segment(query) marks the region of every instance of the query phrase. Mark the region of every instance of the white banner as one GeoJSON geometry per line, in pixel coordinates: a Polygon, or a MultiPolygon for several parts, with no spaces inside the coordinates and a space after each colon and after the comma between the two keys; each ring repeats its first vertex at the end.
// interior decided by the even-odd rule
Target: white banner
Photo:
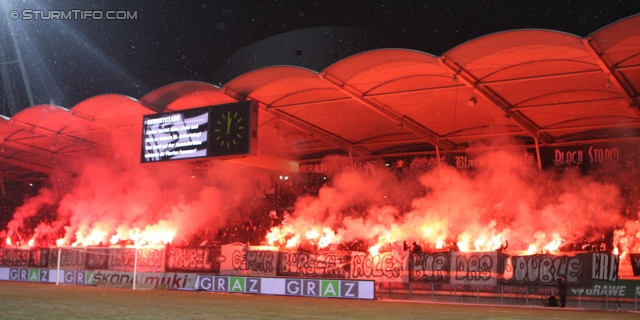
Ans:
{"type": "Polygon", "coordinates": [[[238,277],[228,276],[220,276],[198,275],[194,288],[198,290],[217,292],[280,295],[315,297],[352,298],[353,299],[374,299],[374,281],[331,280],[317,279],[285,278],[238,277]]]}

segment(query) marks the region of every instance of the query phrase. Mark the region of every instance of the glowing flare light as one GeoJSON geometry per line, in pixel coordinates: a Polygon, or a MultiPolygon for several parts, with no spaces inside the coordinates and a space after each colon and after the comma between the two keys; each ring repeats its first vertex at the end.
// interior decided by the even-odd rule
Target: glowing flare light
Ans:
{"type": "MultiPolygon", "coordinates": [[[[150,225],[142,229],[137,227],[129,228],[122,226],[118,228],[115,232],[103,230],[97,227],[90,230],[78,230],[75,235],[77,239],[69,245],[73,246],[82,246],[103,245],[108,243],[112,245],[116,245],[123,242],[132,242],[137,246],[149,245],[166,244],[171,243],[177,234],[177,227],[170,224],[163,221],[155,225],[150,225]]],[[[70,241],[66,238],[61,238],[56,241],[56,245],[61,246],[68,245],[70,241]]]]}

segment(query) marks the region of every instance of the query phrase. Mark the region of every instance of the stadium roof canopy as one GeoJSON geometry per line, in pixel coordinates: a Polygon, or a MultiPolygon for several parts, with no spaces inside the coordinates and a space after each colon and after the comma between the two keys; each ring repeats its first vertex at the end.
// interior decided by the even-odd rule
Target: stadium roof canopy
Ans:
{"type": "Polygon", "coordinates": [[[230,81],[222,87],[200,82],[179,82],[162,87],[137,100],[125,96],[110,94],[92,97],[69,109],[48,105],[31,106],[10,118],[0,118],[0,172],[5,180],[31,179],[48,175],[53,168],[75,161],[80,154],[98,152],[112,142],[130,146],[132,152],[140,152],[142,115],[219,104],[248,99],[259,101],[258,156],[244,160],[278,168],[288,167],[287,162],[318,159],[330,154],[351,155],[355,157],[388,157],[418,153],[445,153],[468,148],[478,141],[509,137],[512,144],[528,146],[538,145],[545,146],[630,140],[640,141],[640,15],[636,15],[610,25],[585,38],[550,30],[514,30],[484,36],[462,44],[438,57],[421,52],[399,49],[387,49],[364,52],[341,60],[320,72],[289,66],[273,66],[249,72],[230,81]],[[129,136],[130,140],[109,140],[114,132],[129,136]]]}

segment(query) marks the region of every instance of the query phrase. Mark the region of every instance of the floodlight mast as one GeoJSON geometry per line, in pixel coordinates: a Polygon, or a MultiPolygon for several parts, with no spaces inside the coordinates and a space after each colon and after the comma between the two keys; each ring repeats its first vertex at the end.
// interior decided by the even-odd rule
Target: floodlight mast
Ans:
{"type": "MultiPolygon", "coordinates": [[[[25,92],[28,100],[29,106],[35,105],[29,81],[27,75],[20,49],[13,26],[12,25],[11,19],[6,19],[6,28],[0,28],[0,30],[7,30],[11,39],[11,45],[8,45],[6,36],[2,35],[0,39],[0,74],[2,78],[4,95],[8,110],[2,110],[10,112],[9,117],[15,114],[21,109],[14,92],[14,88],[12,84],[19,81],[12,81],[10,72],[9,71],[9,65],[17,64],[20,71],[20,76],[24,85],[25,92]],[[8,52],[5,48],[13,48],[15,55],[15,59],[11,59],[8,52]]],[[[6,5],[3,0],[1,3],[2,7],[0,13],[8,18],[9,14],[6,5]]]]}

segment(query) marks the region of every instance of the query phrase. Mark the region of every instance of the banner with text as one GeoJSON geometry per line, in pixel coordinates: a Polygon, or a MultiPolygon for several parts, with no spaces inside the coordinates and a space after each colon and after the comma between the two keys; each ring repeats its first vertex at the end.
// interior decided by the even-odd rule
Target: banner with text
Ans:
{"type": "MultiPolygon", "coordinates": [[[[414,254],[403,252],[386,252],[375,255],[363,252],[339,251],[278,251],[279,248],[238,245],[200,247],[174,247],[116,248],[66,248],[0,249],[0,267],[13,268],[56,269],[59,261],[61,270],[129,272],[148,272],[196,273],[229,276],[321,278],[329,279],[374,280],[378,282],[421,283],[439,283],[457,285],[486,286],[504,285],[521,286],[555,286],[559,276],[565,276],[572,287],[590,287],[594,281],[614,282],[618,280],[619,257],[608,253],[590,252],[566,253],[562,255],[547,254],[515,255],[499,252],[437,252],[414,254]]],[[[631,258],[633,262],[640,257],[634,254],[631,258]]]]}
{"type": "Polygon", "coordinates": [[[221,263],[219,275],[239,275],[262,276],[275,276],[278,262],[279,253],[277,249],[273,250],[257,247],[252,247],[240,245],[224,245],[221,250],[221,255],[224,261],[221,263]]]}
{"type": "Polygon", "coordinates": [[[26,249],[8,249],[2,248],[4,249],[0,249],[0,267],[25,267],[29,266],[30,258],[30,250],[26,249]]]}
{"type": "Polygon", "coordinates": [[[374,300],[374,281],[335,280],[319,279],[279,278],[247,277],[198,275],[194,286],[195,290],[201,290],[214,292],[277,295],[299,296],[310,297],[322,297],[358,299],[363,299],[374,300]]]}
{"type": "MultiPolygon", "coordinates": [[[[105,271],[99,271],[59,270],[59,281],[55,269],[17,268],[0,268],[0,280],[26,282],[33,282],[54,283],[78,285],[95,285],[99,283],[122,284],[133,284],[134,277],[133,272],[105,271]]],[[[193,290],[196,278],[196,274],[181,273],[165,273],[143,272],[136,275],[136,283],[142,286],[148,286],[165,285],[173,289],[193,290]]]]}
{"type": "Polygon", "coordinates": [[[277,276],[288,277],[328,278],[337,279],[349,279],[351,268],[350,264],[351,258],[351,252],[341,252],[337,251],[321,252],[293,251],[284,251],[278,253],[278,257],[276,273],[277,276]]]}
{"type": "Polygon", "coordinates": [[[166,257],[165,270],[168,272],[189,272],[212,273],[219,273],[221,268],[220,265],[227,259],[221,253],[221,246],[191,247],[179,247],[167,246],[166,251],[166,257]]]}
{"type": "MultiPolygon", "coordinates": [[[[640,290],[640,280],[620,280],[615,283],[605,282],[596,280],[591,287],[583,288],[570,288],[568,294],[574,296],[600,297],[621,298],[636,298],[636,290],[640,290]]],[[[640,298],[640,291],[637,293],[640,298]]]]}
{"type": "Polygon", "coordinates": [[[451,268],[450,283],[456,285],[474,285],[495,286],[497,283],[498,259],[498,252],[451,252],[451,268]]]}
{"type": "Polygon", "coordinates": [[[41,261],[38,265],[35,263],[28,265],[32,267],[47,266],[50,268],[57,268],[58,264],[58,255],[60,255],[60,268],[68,270],[101,270],[124,271],[133,271],[135,263],[139,272],[164,272],[164,246],[155,247],[129,248],[101,248],[97,247],[81,248],[55,248],[47,249],[46,254],[44,249],[37,249],[42,251],[40,260],[37,259],[32,252],[33,261],[41,261]]]}
{"type": "Polygon", "coordinates": [[[501,255],[500,268],[504,268],[502,279],[502,284],[527,285],[539,286],[542,285],[556,285],[558,277],[562,276],[566,278],[570,286],[577,287],[586,287],[591,286],[593,280],[617,281],[617,273],[619,260],[617,256],[604,253],[579,253],[571,255],[545,255],[541,254],[522,256],[517,256],[501,255]]]}
{"type": "Polygon", "coordinates": [[[409,280],[412,282],[430,282],[449,283],[449,272],[451,264],[450,261],[450,252],[437,252],[435,253],[428,253],[412,254],[410,260],[409,269],[410,276],[409,280]]]}
{"type": "Polygon", "coordinates": [[[381,253],[377,255],[372,255],[368,253],[358,252],[351,252],[351,259],[350,268],[351,274],[349,279],[365,279],[389,282],[408,282],[409,278],[408,265],[409,256],[399,256],[392,252],[381,253]]]}

